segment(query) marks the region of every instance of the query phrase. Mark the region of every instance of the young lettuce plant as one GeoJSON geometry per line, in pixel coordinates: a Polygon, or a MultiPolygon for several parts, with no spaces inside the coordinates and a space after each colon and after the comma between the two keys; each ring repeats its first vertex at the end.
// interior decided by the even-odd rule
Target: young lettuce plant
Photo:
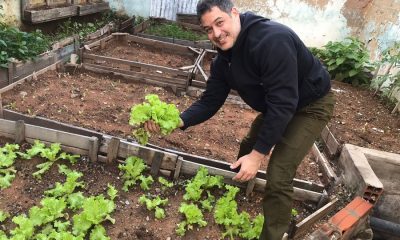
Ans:
{"type": "Polygon", "coordinates": [[[12,181],[15,177],[16,170],[12,167],[17,156],[18,152],[16,152],[19,148],[19,144],[10,144],[6,143],[4,147],[0,147],[0,189],[4,189],[10,186],[12,181]]]}
{"type": "Polygon", "coordinates": [[[123,172],[124,185],[123,185],[122,189],[126,192],[128,191],[130,187],[134,186],[136,183],[136,181],[140,180],[141,182],[141,186],[144,190],[148,190],[149,189],[149,185],[154,181],[152,177],[148,178],[144,177],[142,174],[146,167],[146,165],[142,159],[134,156],[130,156],[125,160],[125,164],[119,164],[118,168],[123,172]]]}
{"type": "Polygon", "coordinates": [[[33,176],[41,180],[41,175],[48,171],[55,161],[60,160],[68,160],[72,164],[76,163],[80,155],[71,155],[61,151],[61,147],[59,143],[55,143],[51,144],[49,148],[46,147],[44,143],[40,142],[39,140],[35,140],[33,145],[26,153],[21,156],[26,159],[30,159],[35,156],[40,155],[40,157],[45,158],[47,161],[36,166],[39,170],[33,173],[33,176]]]}
{"type": "Polygon", "coordinates": [[[185,218],[185,220],[179,223],[176,230],[177,235],[182,236],[184,236],[187,230],[191,230],[193,229],[195,224],[196,224],[201,227],[207,226],[207,222],[204,220],[203,215],[201,211],[198,207],[198,206],[192,203],[193,204],[188,204],[183,202],[180,207],[179,210],[180,213],[184,214],[185,218]]]}
{"type": "Polygon", "coordinates": [[[160,100],[158,96],[154,94],[150,94],[145,96],[145,100],[148,101],[134,106],[131,109],[129,124],[137,128],[133,132],[133,134],[139,143],[143,145],[147,144],[150,133],[146,131],[143,127],[143,123],[149,120],[153,121],[160,126],[161,134],[165,135],[169,134],[180,125],[180,120],[179,111],[174,104],[168,104],[160,100]]]}
{"type": "Polygon", "coordinates": [[[168,201],[168,199],[162,199],[158,196],[152,199],[151,199],[147,197],[143,194],[139,199],[139,203],[146,206],[147,209],[151,211],[152,210],[154,209],[155,211],[155,216],[157,219],[161,219],[165,218],[165,210],[162,208],[160,207],[167,205],[168,201]]]}

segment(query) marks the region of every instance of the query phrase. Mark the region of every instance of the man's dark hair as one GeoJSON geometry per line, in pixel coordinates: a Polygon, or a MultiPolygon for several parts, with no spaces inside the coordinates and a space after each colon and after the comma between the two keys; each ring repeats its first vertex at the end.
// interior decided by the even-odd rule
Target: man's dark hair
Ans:
{"type": "Polygon", "coordinates": [[[197,16],[199,20],[201,20],[201,16],[207,12],[211,10],[211,8],[216,7],[217,7],[222,11],[227,13],[230,15],[232,7],[234,6],[231,0],[200,0],[197,5],[197,16]]]}

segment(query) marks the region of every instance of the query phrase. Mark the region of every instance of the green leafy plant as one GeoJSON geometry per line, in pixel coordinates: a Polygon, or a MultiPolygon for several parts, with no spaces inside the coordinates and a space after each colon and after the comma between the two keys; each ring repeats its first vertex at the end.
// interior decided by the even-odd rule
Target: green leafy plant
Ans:
{"type": "Polygon", "coordinates": [[[128,191],[130,187],[134,186],[138,180],[141,181],[140,186],[143,190],[149,190],[151,185],[154,181],[153,177],[149,176],[145,177],[142,173],[145,169],[146,165],[143,160],[137,157],[132,156],[130,157],[129,157],[125,160],[125,164],[121,164],[118,166],[120,170],[124,172],[123,174],[124,184],[122,189],[125,191],[128,191]]]}
{"type": "Polygon", "coordinates": [[[180,122],[179,111],[174,104],[168,104],[160,100],[158,96],[154,94],[150,94],[145,96],[145,100],[148,101],[134,106],[131,109],[129,124],[137,128],[139,128],[132,133],[141,145],[147,144],[150,133],[144,130],[143,125],[146,121],[151,120],[160,126],[161,132],[164,135],[170,134],[171,132],[179,126],[180,122]]]}
{"type": "Polygon", "coordinates": [[[162,199],[158,196],[152,199],[143,194],[140,198],[139,196],[139,203],[143,205],[145,205],[148,210],[155,210],[155,216],[157,219],[161,219],[165,218],[165,210],[161,207],[167,205],[168,201],[168,199],[162,199]]]}
{"type": "Polygon", "coordinates": [[[358,39],[349,37],[340,42],[329,42],[325,45],[323,50],[318,50],[314,49],[311,51],[325,63],[332,78],[338,81],[341,81],[355,85],[369,85],[371,78],[371,72],[374,68],[369,59],[369,53],[363,43],[358,39]]]}
{"type": "Polygon", "coordinates": [[[212,176],[208,175],[208,170],[204,167],[200,167],[197,173],[194,178],[189,181],[186,185],[185,189],[185,193],[183,197],[184,200],[189,201],[189,200],[196,201],[200,200],[202,194],[205,189],[209,189],[213,187],[216,187],[221,188],[223,185],[223,177],[221,176],[212,176]]]}
{"type": "Polygon", "coordinates": [[[27,150],[26,154],[21,154],[22,157],[26,159],[30,159],[35,156],[39,155],[47,160],[47,161],[36,166],[39,170],[33,173],[33,176],[41,180],[41,175],[48,171],[55,161],[60,160],[68,160],[71,164],[75,164],[80,155],[71,155],[61,151],[61,147],[59,143],[55,143],[51,144],[49,148],[46,147],[44,143],[40,142],[39,140],[35,140],[33,146],[28,150],[27,150]]]}
{"type": "Polygon", "coordinates": [[[46,52],[49,48],[50,43],[40,30],[35,31],[30,33],[21,31],[17,28],[8,26],[4,24],[0,23],[0,66],[6,67],[8,62],[10,58],[14,58],[20,60],[28,60],[36,58],[40,54],[46,52]]]}
{"type": "Polygon", "coordinates": [[[187,230],[192,230],[195,224],[196,224],[201,227],[203,227],[207,225],[207,223],[204,219],[203,215],[201,211],[198,207],[197,205],[193,204],[182,203],[179,209],[180,213],[184,214],[185,218],[185,220],[180,222],[177,227],[176,231],[177,235],[182,236],[184,236],[187,230]]]}
{"type": "Polygon", "coordinates": [[[0,210],[0,223],[4,221],[9,217],[11,216],[9,214],[4,212],[0,210]]]}
{"type": "Polygon", "coordinates": [[[163,187],[164,188],[170,188],[174,186],[174,183],[169,181],[164,178],[160,176],[159,178],[158,176],[158,181],[163,187]]]}
{"type": "Polygon", "coordinates": [[[6,146],[0,147],[0,189],[4,189],[10,186],[12,181],[15,177],[16,170],[11,166],[15,163],[14,162],[17,157],[19,146],[18,144],[8,144],[8,143],[4,145],[6,146]]]}

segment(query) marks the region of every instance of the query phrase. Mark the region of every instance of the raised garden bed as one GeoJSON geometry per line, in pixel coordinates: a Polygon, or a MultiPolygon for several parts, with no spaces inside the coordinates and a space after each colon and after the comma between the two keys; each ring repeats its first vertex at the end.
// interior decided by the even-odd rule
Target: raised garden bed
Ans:
{"type": "MultiPolygon", "coordinates": [[[[89,137],[26,124],[22,121],[16,122],[4,120],[0,120],[0,136],[11,138],[20,143],[27,141],[31,143],[36,139],[46,143],[59,142],[64,151],[87,156],[80,159],[77,164],[73,165],[62,162],[72,169],[84,173],[82,179],[86,186],[84,196],[103,194],[106,195],[107,184],[112,184],[119,191],[115,204],[115,210],[111,215],[116,221],[114,225],[106,221],[103,225],[111,239],[163,239],[168,236],[174,239],[192,239],[196,237],[215,239],[220,238],[223,228],[215,223],[212,214],[205,213],[206,227],[192,231],[188,231],[184,237],[178,237],[175,233],[176,225],[182,220],[182,216],[177,211],[182,200],[183,190],[183,179],[195,175],[201,166],[206,167],[211,175],[219,175],[224,177],[226,183],[242,186],[230,180],[235,173],[221,168],[223,163],[205,159],[202,163],[195,163],[192,158],[152,148],[145,147],[103,134],[100,139],[96,137],[89,137]],[[156,177],[161,175],[175,182],[176,187],[167,191],[161,190],[162,186],[156,183],[147,191],[140,190],[138,186],[133,188],[127,192],[121,190],[123,181],[116,165],[129,156],[139,156],[147,163],[150,174],[156,177]],[[144,193],[149,193],[169,198],[169,204],[165,207],[167,218],[159,220],[155,219],[153,213],[148,211],[138,203],[138,197],[144,193]],[[159,223],[163,224],[163,228],[159,228],[159,223]]],[[[17,160],[15,168],[18,174],[11,187],[0,192],[0,209],[12,215],[18,215],[27,213],[28,209],[38,204],[43,192],[54,187],[55,181],[64,182],[63,178],[57,171],[56,163],[51,167],[49,171],[43,175],[41,180],[32,177],[36,165],[43,160],[36,158],[32,160],[17,160]]],[[[304,209],[301,202],[297,202],[295,206],[300,213],[298,221],[305,219],[298,224],[296,228],[298,234],[296,239],[300,239],[299,234],[308,231],[311,224],[328,212],[335,206],[336,200],[333,200],[311,215],[309,210],[304,209]]],[[[261,195],[255,192],[251,193],[251,198],[246,199],[244,188],[237,197],[239,211],[247,211],[252,218],[261,212],[260,205],[261,195]]],[[[297,199],[314,201],[319,199],[310,199],[310,190],[298,188],[295,192],[297,199]]],[[[5,222],[2,230],[8,231],[14,227],[10,219],[5,222]]],[[[256,188],[262,190],[266,180],[257,179],[256,188]]],[[[223,190],[212,191],[218,197],[222,196],[223,190]]],[[[1,144],[12,141],[0,137],[1,144]]],[[[23,143],[21,151],[30,148],[23,143]]],[[[307,189],[311,186],[301,185],[307,189]]],[[[61,215],[60,220],[64,219],[61,215]]]]}
{"type": "Polygon", "coordinates": [[[158,34],[152,33],[148,33],[149,29],[154,26],[173,25],[180,27],[185,31],[186,31],[190,34],[191,33],[198,36],[202,35],[206,36],[202,28],[198,25],[182,22],[173,21],[162,18],[149,18],[149,19],[133,27],[133,34],[144,37],[161,41],[173,43],[188,46],[199,48],[208,49],[213,49],[211,42],[205,37],[201,40],[188,40],[173,36],[174,33],[172,32],[166,36],[158,34]]]}
{"type": "Polygon", "coordinates": [[[66,18],[76,16],[81,16],[101,12],[109,9],[109,2],[97,2],[77,1],[65,0],[67,1],[46,1],[38,2],[40,1],[22,0],[22,12],[23,20],[30,23],[34,24],[52,21],[66,18]]]}
{"type": "Polygon", "coordinates": [[[197,53],[192,51],[188,48],[183,46],[147,39],[127,34],[115,33],[110,36],[88,45],[82,50],[81,57],[84,67],[88,69],[120,74],[127,78],[158,85],[164,87],[171,87],[176,94],[186,90],[192,75],[190,71],[184,70],[180,70],[180,67],[191,65],[195,62],[197,53]]]}

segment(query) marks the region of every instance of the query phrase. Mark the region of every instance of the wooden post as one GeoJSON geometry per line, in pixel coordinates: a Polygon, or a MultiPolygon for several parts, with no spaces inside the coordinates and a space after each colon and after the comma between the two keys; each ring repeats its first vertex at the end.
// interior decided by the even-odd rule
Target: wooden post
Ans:
{"type": "Polygon", "coordinates": [[[156,176],[158,173],[160,169],[161,163],[164,156],[165,155],[161,152],[156,151],[154,155],[152,161],[151,168],[150,172],[152,176],[156,176]]]}
{"type": "Polygon", "coordinates": [[[251,193],[252,193],[255,186],[255,178],[254,178],[250,180],[249,180],[247,185],[246,192],[246,197],[249,197],[251,193]]]}
{"type": "Polygon", "coordinates": [[[108,146],[107,153],[107,163],[112,163],[116,158],[117,160],[119,146],[120,142],[121,141],[117,138],[113,137],[110,142],[108,146]]]}
{"type": "Polygon", "coordinates": [[[12,83],[13,83],[14,71],[14,64],[12,60],[9,60],[8,65],[8,85],[12,83]]]}
{"type": "Polygon", "coordinates": [[[15,142],[19,144],[23,142],[25,139],[25,125],[23,120],[19,120],[16,122],[15,141],[15,142]]]}
{"type": "Polygon", "coordinates": [[[99,143],[99,141],[97,137],[93,137],[88,141],[90,141],[89,152],[89,159],[93,162],[97,162],[98,160],[99,143]]]}
{"type": "Polygon", "coordinates": [[[3,110],[2,99],[1,92],[0,94],[0,118],[4,118],[3,110]]]}
{"type": "Polygon", "coordinates": [[[174,173],[174,175],[173,179],[175,180],[179,178],[180,172],[182,165],[182,159],[183,159],[182,157],[178,157],[174,173]]]}

